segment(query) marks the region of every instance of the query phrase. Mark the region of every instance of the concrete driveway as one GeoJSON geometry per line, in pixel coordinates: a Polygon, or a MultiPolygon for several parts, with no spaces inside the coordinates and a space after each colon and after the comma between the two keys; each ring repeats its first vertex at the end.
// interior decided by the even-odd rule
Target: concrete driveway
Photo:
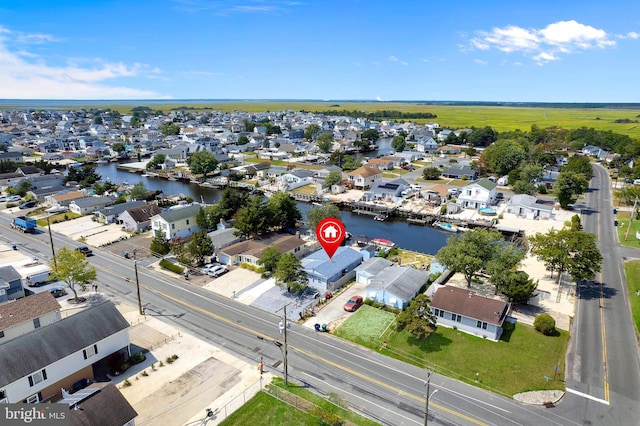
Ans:
{"type": "Polygon", "coordinates": [[[355,283],[336,294],[323,305],[319,305],[314,316],[310,317],[304,324],[305,327],[314,328],[315,324],[327,324],[327,328],[331,331],[338,327],[343,321],[349,317],[352,313],[344,311],[344,305],[352,296],[357,295],[361,296],[365,298],[365,292],[366,284],[355,283]]]}

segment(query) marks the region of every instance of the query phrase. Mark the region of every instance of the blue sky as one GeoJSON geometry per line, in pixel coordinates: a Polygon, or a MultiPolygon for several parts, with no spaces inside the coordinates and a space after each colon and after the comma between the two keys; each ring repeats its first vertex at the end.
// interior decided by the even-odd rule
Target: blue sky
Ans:
{"type": "Polygon", "coordinates": [[[459,0],[442,1],[314,0],[153,0],[81,1],[3,0],[0,4],[0,98],[11,99],[275,99],[433,100],[531,102],[640,102],[640,1],[551,0],[525,1],[459,0]]]}

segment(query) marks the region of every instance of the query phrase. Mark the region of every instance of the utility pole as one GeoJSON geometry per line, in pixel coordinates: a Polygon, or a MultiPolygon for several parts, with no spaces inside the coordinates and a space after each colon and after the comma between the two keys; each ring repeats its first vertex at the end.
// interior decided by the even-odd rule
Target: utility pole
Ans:
{"type": "Polygon", "coordinates": [[[47,214],[47,222],[51,248],[52,252],[54,266],[56,273],[57,271],[57,261],[56,259],[54,246],[52,236],[50,225],[50,214],[51,213],[47,214]]]}
{"type": "MultiPolygon", "coordinates": [[[[283,333],[284,348],[283,349],[283,359],[284,363],[283,367],[285,388],[288,386],[288,358],[287,335],[287,318],[286,309],[288,304],[283,306],[282,311],[283,309],[284,320],[283,324],[281,328],[283,333]]],[[[276,311],[277,312],[280,310],[276,311]]]]}
{"type": "Polygon", "coordinates": [[[136,253],[136,249],[133,250],[134,260],[134,265],[136,284],[137,289],[137,293],[139,312],[140,315],[143,315],[143,311],[141,302],[141,298],[139,280],[137,264],[136,253]]]}
{"type": "Polygon", "coordinates": [[[425,399],[425,409],[424,426],[428,426],[428,420],[429,400],[430,384],[431,372],[427,370],[426,392],[425,399]]]}

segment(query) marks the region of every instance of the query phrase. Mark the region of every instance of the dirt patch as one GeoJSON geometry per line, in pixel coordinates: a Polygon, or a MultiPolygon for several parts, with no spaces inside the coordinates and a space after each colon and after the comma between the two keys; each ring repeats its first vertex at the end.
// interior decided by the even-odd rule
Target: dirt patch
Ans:
{"type": "Polygon", "coordinates": [[[134,235],[125,240],[115,242],[105,247],[105,249],[118,256],[123,256],[123,252],[129,253],[132,257],[134,249],[136,250],[136,257],[139,259],[153,257],[150,250],[151,242],[153,238],[151,232],[148,232],[140,234],[134,235]]]}

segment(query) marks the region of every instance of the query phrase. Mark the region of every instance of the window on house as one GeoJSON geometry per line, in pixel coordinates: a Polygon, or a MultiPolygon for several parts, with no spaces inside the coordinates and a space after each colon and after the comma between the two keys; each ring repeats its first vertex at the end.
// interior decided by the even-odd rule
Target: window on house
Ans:
{"type": "Polygon", "coordinates": [[[487,324],[486,322],[478,321],[477,322],[477,328],[481,328],[486,330],[487,328],[487,324]]]}
{"type": "Polygon", "coordinates": [[[43,369],[29,376],[28,377],[30,387],[32,387],[37,384],[47,379],[46,370],[47,369],[43,369]]]}
{"type": "Polygon", "coordinates": [[[28,397],[25,401],[27,403],[38,403],[40,400],[40,393],[28,397]]]}
{"type": "Polygon", "coordinates": [[[92,345],[83,350],[83,353],[84,359],[90,358],[98,353],[97,345],[92,345]]]}
{"type": "Polygon", "coordinates": [[[171,224],[171,228],[174,229],[175,229],[175,224],[171,224]]]}
{"type": "Polygon", "coordinates": [[[453,314],[452,315],[452,320],[457,322],[461,322],[461,315],[453,314]]]}
{"type": "Polygon", "coordinates": [[[34,318],[36,319],[33,319],[34,328],[40,328],[40,322],[39,318],[34,318]]]}
{"type": "Polygon", "coordinates": [[[482,323],[482,328],[486,330],[487,328],[487,323],[485,322],[482,323]]]}

